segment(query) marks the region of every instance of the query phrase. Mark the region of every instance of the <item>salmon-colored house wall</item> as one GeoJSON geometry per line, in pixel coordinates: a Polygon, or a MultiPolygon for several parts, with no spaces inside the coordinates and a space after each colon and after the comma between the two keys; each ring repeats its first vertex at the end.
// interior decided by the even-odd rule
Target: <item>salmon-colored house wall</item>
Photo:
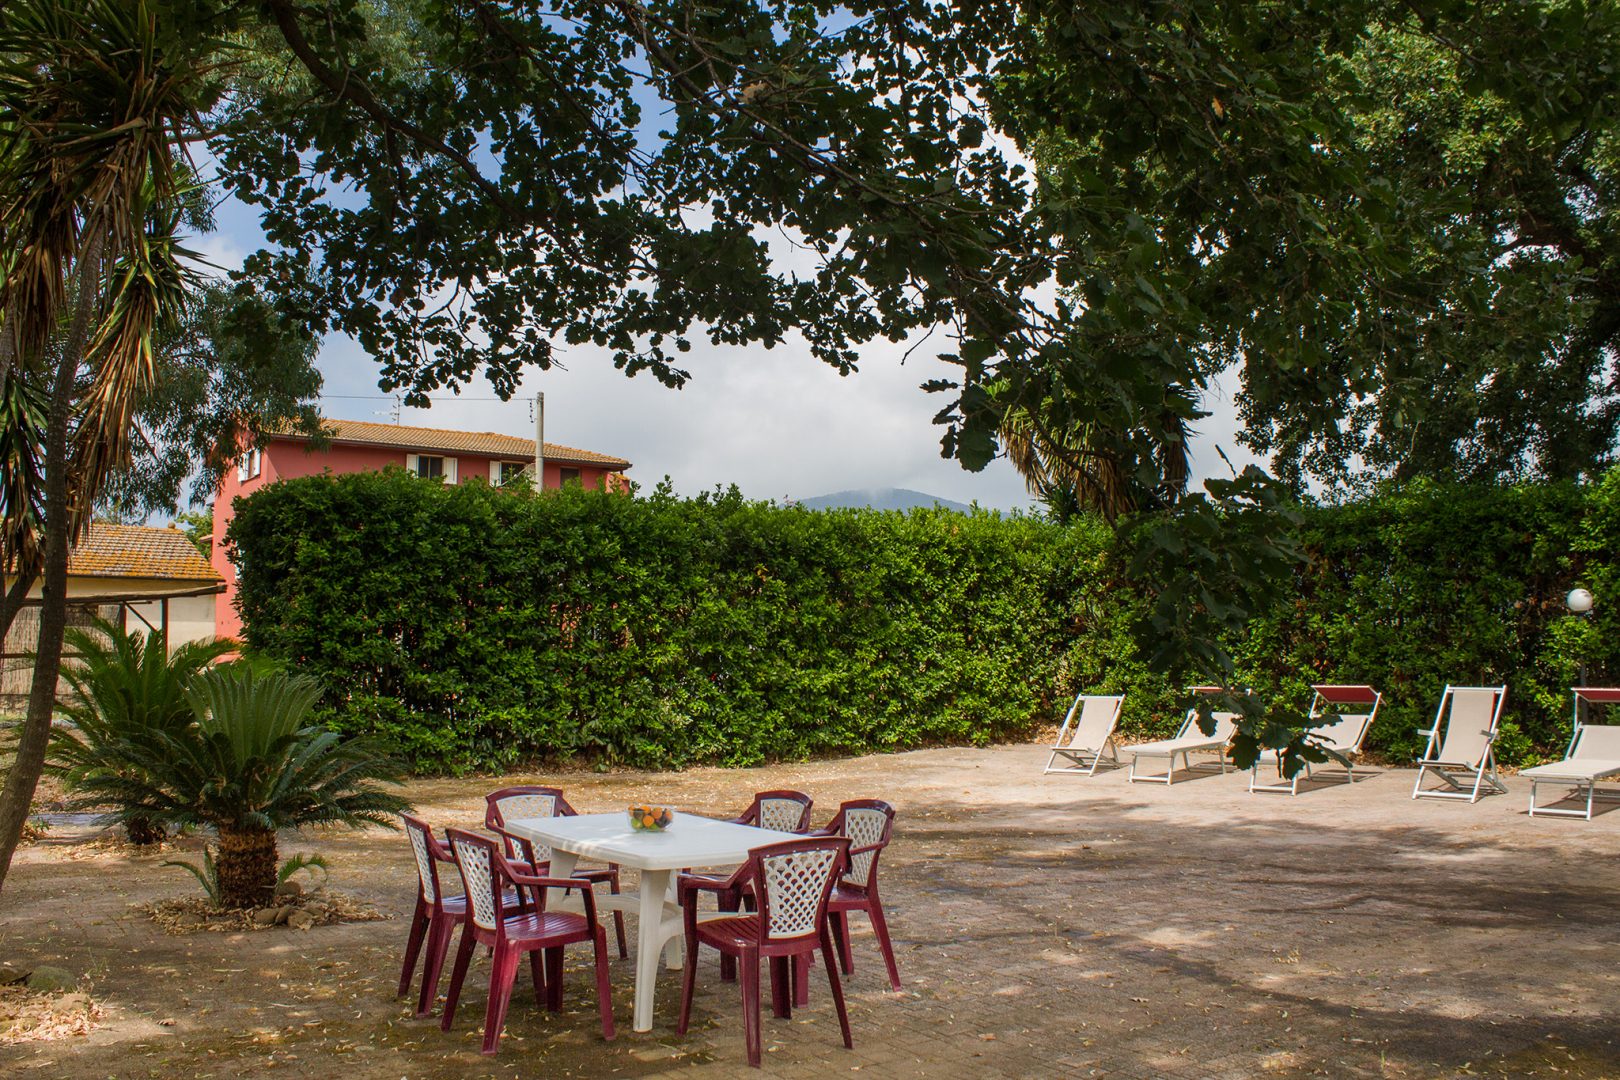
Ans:
{"type": "MultiPolygon", "coordinates": [[[[257,455],[255,475],[247,467],[227,470],[214,500],[211,563],[224,579],[227,588],[215,598],[215,635],[240,638],[243,624],[236,607],[236,570],[224,540],[235,511],[234,500],[272,482],[326,473],[341,474],[414,466],[419,455],[444,458],[447,482],[463,483],[476,476],[490,482],[495,464],[532,468],[534,441],[490,433],[466,433],[349,421],[325,421],[334,436],[323,449],[313,450],[302,436],[274,436],[257,455]]],[[[628,481],[621,475],[631,463],[608,455],[555,445],[547,441],[543,488],[561,489],[565,472],[584,487],[628,491],[628,481]]]]}

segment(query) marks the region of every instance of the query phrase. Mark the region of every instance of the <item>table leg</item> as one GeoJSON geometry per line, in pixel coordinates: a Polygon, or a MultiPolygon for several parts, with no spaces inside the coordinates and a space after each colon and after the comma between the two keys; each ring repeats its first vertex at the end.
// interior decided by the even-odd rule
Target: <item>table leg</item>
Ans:
{"type": "Polygon", "coordinates": [[[672,878],[671,870],[642,870],[641,874],[636,951],[636,967],[633,1031],[646,1032],[652,1029],[655,988],[663,942],[661,938],[665,914],[665,900],[672,878]]]}
{"type": "MultiPolygon", "coordinates": [[[[579,857],[576,853],[553,849],[550,856],[550,865],[546,875],[556,878],[566,878],[571,876],[576,867],[579,857]]],[[[556,910],[561,906],[568,894],[562,889],[547,889],[547,909],[556,910]]]]}

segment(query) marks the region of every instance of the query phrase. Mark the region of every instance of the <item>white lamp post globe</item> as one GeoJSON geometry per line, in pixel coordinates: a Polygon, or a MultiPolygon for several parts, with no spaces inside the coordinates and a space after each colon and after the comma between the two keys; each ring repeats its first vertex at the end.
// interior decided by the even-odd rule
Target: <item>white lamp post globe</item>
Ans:
{"type": "Polygon", "coordinates": [[[1584,614],[1590,612],[1594,605],[1594,598],[1592,593],[1584,588],[1575,588],[1569,592],[1566,598],[1566,604],[1569,611],[1576,614],[1584,614]]]}

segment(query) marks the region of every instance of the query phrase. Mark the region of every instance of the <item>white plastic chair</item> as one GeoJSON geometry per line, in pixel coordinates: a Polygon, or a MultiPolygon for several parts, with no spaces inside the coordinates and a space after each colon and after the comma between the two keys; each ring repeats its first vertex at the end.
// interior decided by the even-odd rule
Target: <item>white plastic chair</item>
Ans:
{"type": "MultiPolygon", "coordinates": [[[[1339,754],[1350,762],[1344,765],[1346,783],[1354,783],[1355,765],[1353,759],[1357,756],[1381,705],[1381,693],[1368,685],[1320,684],[1312,687],[1315,693],[1309,715],[1309,734],[1313,742],[1339,754]],[[1333,712],[1335,706],[1371,706],[1364,712],[1333,712]]],[[[1308,780],[1314,777],[1313,763],[1305,762],[1302,772],[1287,780],[1280,777],[1280,751],[1268,749],[1262,752],[1252,771],[1249,791],[1297,794],[1301,774],[1308,780]],[[1259,767],[1264,760],[1276,763],[1279,769],[1279,780],[1273,784],[1260,784],[1259,767]]],[[[1331,759],[1318,767],[1335,768],[1339,763],[1331,759]]]]}
{"type": "Polygon", "coordinates": [[[1087,695],[1082,693],[1075,700],[1068,712],[1055,742],[1051,748],[1051,755],[1043,773],[1061,772],[1094,775],[1105,753],[1116,767],[1120,765],[1114,734],[1121,714],[1124,695],[1087,695]],[[1061,756],[1067,763],[1063,765],[1056,764],[1061,756]]]}
{"type": "Polygon", "coordinates": [[[1573,687],[1574,703],[1573,736],[1564,760],[1523,770],[1521,775],[1531,780],[1529,815],[1535,816],[1539,814],[1581,817],[1590,820],[1593,815],[1594,799],[1620,800],[1620,793],[1611,788],[1600,792],[1597,787],[1601,781],[1620,778],[1620,726],[1582,724],[1582,705],[1620,703],[1620,688],[1573,687]],[[1585,810],[1537,804],[1539,786],[1544,783],[1569,790],[1569,794],[1559,799],[1585,797],[1585,810]]]}
{"type": "MultiPolygon", "coordinates": [[[[1184,769],[1206,768],[1215,763],[1224,776],[1226,769],[1226,747],[1235,733],[1239,714],[1234,712],[1216,712],[1211,715],[1215,726],[1213,734],[1205,735],[1198,725],[1198,709],[1190,708],[1178,735],[1174,738],[1144,743],[1128,747],[1133,756],[1128,780],[1172,784],[1175,776],[1175,757],[1181,755],[1184,769]],[[1138,765],[1143,758],[1166,758],[1167,766],[1165,774],[1138,774],[1138,765]],[[1194,767],[1190,756],[1195,753],[1215,753],[1215,762],[1203,761],[1194,767]]],[[[1194,694],[1219,693],[1220,687],[1194,687],[1194,694]]]]}
{"type": "Polygon", "coordinates": [[[1496,774],[1493,745],[1497,736],[1507,687],[1455,687],[1448,684],[1443,693],[1433,727],[1421,733],[1428,735],[1427,749],[1418,762],[1419,770],[1413,793],[1414,800],[1421,797],[1464,799],[1475,803],[1481,794],[1506,793],[1507,789],[1496,774]],[[1422,786],[1430,772],[1444,782],[1445,788],[1424,790],[1422,786]]]}

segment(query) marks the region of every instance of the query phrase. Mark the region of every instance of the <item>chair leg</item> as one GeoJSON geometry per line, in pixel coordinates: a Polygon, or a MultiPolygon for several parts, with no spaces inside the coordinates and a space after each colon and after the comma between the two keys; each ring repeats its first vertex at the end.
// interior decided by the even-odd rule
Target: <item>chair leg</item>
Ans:
{"type": "Polygon", "coordinates": [[[426,952],[421,986],[418,998],[416,1017],[423,1018],[429,1016],[436,1001],[444,961],[448,953],[453,926],[448,920],[438,919],[432,921],[427,935],[426,952]]]}
{"type": "Polygon", "coordinates": [[[543,958],[540,950],[532,950],[528,953],[531,976],[534,987],[537,1005],[542,1009],[546,1007],[547,999],[546,993],[547,983],[543,967],[543,958]]]}
{"type": "Polygon", "coordinates": [[[896,959],[886,923],[886,919],[879,899],[874,893],[871,897],[867,911],[885,963],[892,989],[896,991],[901,991],[901,982],[898,972],[896,959]]]}
{"type": "MultiPolygon", "coordinates": [[[[718,909],[723,912],[739,912],[741,905],[741,898],[739,893],[735,891],[716,893],[718,909]]],[[[720,973],[722,982],[735,982],[737,977],[737,962],[736,958],[726,953],[720,953],[720,973]]]]}
{"type": "Polygon", "coordinates": [[[547,989],[547,1010],[553,1012],[559,1012],[562,1006],[563,958],[563,949],[560,945],[545,949],[545,961],[547,989]]]}
{"type": "Polygon", "coordinates": [[[677,1034],[685,1035],[688,1029],[692,1002],[695,989],[695,979],[698,956],[698,942],[695,934],[687,933],[685,942],[681,1006],[677,1026],[677,1034]]]}
{"type": "Polygon", "coordinates": [[[840,978],[834,966],[829,932],[824,924],[819,935],[824,960],[827,968],[829,981],[845,1047],[852,1049],[853,1043],[840,978]]]}
{"type": "Polygon", "coordinates": [[[832,921],[835,925],[833,935],[838,944],[843,974],[848,975],[853,975],[853,950],[850,938],[850,926],[847,912],[843,911],[833,913],[832,921]]]}
{"type": "Polygon", "coordinates": [[[430,914],[419,896],[412,919],[396,997],[402,997],[408,992],[410,984],[431,920],[430,914]]]}
{"type": "Polygon", "coordinates": [[[597,993],[604,1040],[613,1041],[615,1034],[611,989],[609,978],[606,937],[605,930],[600,926],[596,926],[593,943],[597,993]]]}
{"type": "MultiPolygon", "coordinates": [[[[614,910],[613,916],[620,960],[627,959],[629,955],[627,945],[624,914],[621,910],[614,910]]],[[[611,895],[620,895],[620,878],[616,869],[608,881],[611,895]]]]}
{"type": "Polygon", "coordinates": [[[809,970],[814,962],[814,952],[793,956],[791,967],[793,978],[793,1005],[801,1007],[809,1006],[809,970]]]}
{"type": "Polygon", "coordinates": [[[496,1054],[515,981],[517,965],[521,957],[516,949],[508,946],[496,949],[492,969],[489,999],[486,1008],[482,1053],[486,1055],[496,1054]]]}
{"type": "Polygon", "coordinates": [[[462,987],[476,942],[470,924],[464,924],[441,1021],[441,1030],[446,1031],[450,1030],[462,987]]]}
{"type": "Polygon", "coordinates": [[[748,1065],[759,1068],[762,1060],[760,1013],[760,985],[759,958],[757,949],[745,949],[740,959],[741,963],[740,978],[743,1002],[745,1037],[748,1065]]]}
{"type": "Polygon", "coordinates": [[[791,1018],[792,1008],[791,1002],[793,974],[789,969],[789,959],[785,956],[772,956],[769,960],[770,979],[773,1015],[778,1018],[791,1018]]]}

